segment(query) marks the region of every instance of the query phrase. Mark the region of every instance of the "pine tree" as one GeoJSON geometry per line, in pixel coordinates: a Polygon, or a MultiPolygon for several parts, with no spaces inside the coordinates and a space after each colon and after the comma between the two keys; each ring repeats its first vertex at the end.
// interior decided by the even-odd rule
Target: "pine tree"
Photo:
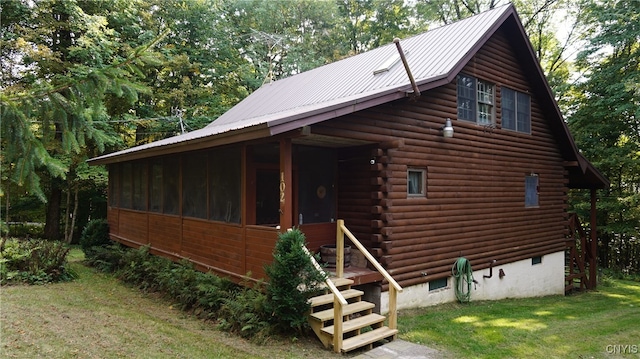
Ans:
{"type": "Polygon", "coordinates": [[[102,3],[71,1],[2,2],[2,48],[0,58],[3,70],[2,77],[0,138],[2,179],[1,193],[8,195],[7,189],[11,186],[22,188],[24,192],[35,195],[48,205],[46,235],[53,240],[60,237],[60,210],[65,179],[69,184],[75,182],[76,168],[90,156],[94,156],[117,143],[118,137],[108,122],[106,98],[113,97],[130,104],[136,101],[139,93],[147,92],[146,88],[135,82],[142,66],[155,60],[149,49],[160,39],[158,38],[146,45],[130,50],[126,57],[121,56],[124,52],[118,40],[118,34],[109,28],[102,3]]]}

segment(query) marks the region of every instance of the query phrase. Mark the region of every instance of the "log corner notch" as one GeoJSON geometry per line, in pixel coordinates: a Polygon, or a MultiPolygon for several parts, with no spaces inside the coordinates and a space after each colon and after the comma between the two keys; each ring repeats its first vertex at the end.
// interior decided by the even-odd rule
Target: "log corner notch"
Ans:
{"type": "Polygon", "coordinates": [[[377,254],[376,259],[380,262],[382,257],[386,257],[382,265],[387,265],[391,263],[392,259],[387,253],[392,248],[391,241],[392,228],[391,223],[394,217],[388,211],[392,206],[392,200],[388,198],[388,194],[392,192],[392,186],[390,179],[392,172],[388,169],[388,165],[392,162],[392,155],[391,150],[403,147],[405,142],[402,138],[398,140],[380,143],[378,147],[373,149],[371,153],[372,158],[371,163],[371,168],[372,172],[371,179],[373,190],[371,197],[372,201],[371,213],[372,217],[371,221],[372,239],[372,253],[377,254]]]}

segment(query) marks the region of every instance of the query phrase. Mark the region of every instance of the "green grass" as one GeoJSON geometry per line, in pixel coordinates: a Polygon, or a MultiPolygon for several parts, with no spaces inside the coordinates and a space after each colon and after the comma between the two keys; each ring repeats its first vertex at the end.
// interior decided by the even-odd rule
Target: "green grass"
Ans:
{"type": "Polygon", "coordinates": [[[73,249],[69,258],[73,269],[78,273],[79,278],[72,282],[35,286],[20,285],[0,287],[0,358],[32,358],[41,357],[64,358],[298,358],[314,357],[337,358],[335,354],[324,349],[319,341],[314,338],[274,338],[266,344],[258,345],[234,335],[230,335],[218,330],[215,323],[202,321],[173,307],[172,303],[151,294],[144,294],[137,289],[126,286],[111,276],[97,272],[81,264],[82,253],[73,249]]]}
{"type": "Polygon", "coordinates": [[[618,280],[610,280],[597,291],[567,296],[473,302],[466,304],[448,304],[424,309],[401,312],[399,318],[400,338],[440,349],[457,358],[589,358],[640,357],[640,283],[618,280]],[[630,345],[632,353],[614,352],[614,345],[630,345]]]}
{"type": "MultiPolygon", "coordinates": [[[[202,321],[173,307],[171,302],[127,286],[111,276],[97,272],[81,264],[83,257],[81,251],[73,250],[68,258],[79,277],[73,282],[36,286],[19,285],[0,287],[0,357],[13,358],[53,357],[58,358],[329,358],[350,357],[359,353],[341,356],[325,349],[313,335],[299,338],[274,338],[267,343],[259,345],[218,330],[215,323],[202,321]]],[[[640,354],[607,353],[607,345],[634,346],[640,351],[640,283],[620,280],[609,280],[596,291],[577,295],[483,302],[472,302],[466,305],[452,304],[401,312],[399,319],[400,338],[441,350],[444,357],[460,358],[635,358],[640,354]]]]}

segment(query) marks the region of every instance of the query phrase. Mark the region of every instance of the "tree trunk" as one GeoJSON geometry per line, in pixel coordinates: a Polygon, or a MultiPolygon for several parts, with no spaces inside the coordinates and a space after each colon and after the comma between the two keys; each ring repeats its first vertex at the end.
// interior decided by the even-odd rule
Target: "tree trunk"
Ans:
{"type": "Polygon", "coordinates": [[[6,205],[5,216],[6,233],[0,233],[1,240],[0,241],[0,253],[4,252],[4,248],[9,235],[9,209],[10,205],[9,196],[10,191],[7,185],[5,192],[6,205]]]}
{"type": "Polygon", "coordinates": [[[71,244],[73,240],[73,236],[77,214],[78,209],[79,205],[79,200],[78,196],[79,192],[79,186],[75,186],[74,193],[74,207],[72,215],[70,228],[68,234],[67,233],[66,243],[71,244]]]}
{"type": "Polygon", "coordinates": [[[67,192],[66,197],[65,216],[64,235],[64,240],[66,243],[70,243],[69,238],[69,223],[71,215],[69,212],[70,208],[71,188],[68,188],[66,192],[67,192]]]}
{"type": "Polygon", "coordinates": [[[46,221],[44,229],[44,237],[50,240],[61,240],[61,227],[60,229],[62,191],[61,184],[61,180],[52,177],[51,182],[51,186],[46,208],[46,221]]]}

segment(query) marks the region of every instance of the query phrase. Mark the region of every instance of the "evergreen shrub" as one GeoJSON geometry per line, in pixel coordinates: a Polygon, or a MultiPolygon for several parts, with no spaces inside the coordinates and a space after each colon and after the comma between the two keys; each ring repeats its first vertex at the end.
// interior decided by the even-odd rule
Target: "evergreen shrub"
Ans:
{"type": "Polygon", "coordinates": [[[310,309],[309,297],[318,292],[319,285],[326,280],[326,274],[317,270],[303,248],[306,243],[306,239],[303,233],[297,228],[286,232],[280,233],[274,249],[273,262],[265,268],[269,281],[267,288],[267,293],[269,310],[273,313],[273,321],[276,327],[283,331],[295,330],[301,333],[308,325],[306,314],[310,309]]]}
{"type": "Polygon", "coordinates": [[[97,248],[109,246],[113,243],[109,237],[109,226],[106,219],[95,219],[88,222],[81,234],[80,241],[80,245],[86,257],[90,258],[95,255],[97,248]]]}

